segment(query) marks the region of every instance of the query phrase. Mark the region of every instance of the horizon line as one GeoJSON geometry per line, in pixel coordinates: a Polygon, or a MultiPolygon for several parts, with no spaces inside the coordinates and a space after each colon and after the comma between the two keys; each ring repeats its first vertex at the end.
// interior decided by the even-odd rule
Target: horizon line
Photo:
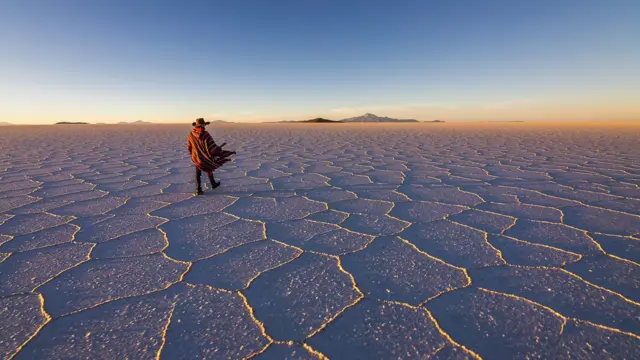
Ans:
{"type": "MultiPolygon", "coordinates": [[[[533,121],[519,120],[444,120],[437,121],[431,120],[418,120],[414,122],[396,122],[392,121],[370,122],[344,122],[336,121],[334,123],[352,125],[370,125],[375,124],[390,125],[433,124],[458,124],[499,123],[503,124],[507,123],[518,124],[547,124],[551,123],[556,124],[568,124],[591,123],[607,124],[624,123],[640,123],[640,119],[627,120],[537,120],[533,121]]],[[[0,128],[5,127],[23,126],[76,125],[136,125],[140,126],[149,125],[187,125],[192,126],[190,122],[156,122],[134,123],[106,122],[63,122],[45,123],[22,123],[0,122],[0,128]]],[[[245,124],[249,125],[262,124],[280,124],[284,125],[293,124],[312,124],[317,125],[317,123],[308,123],[304,120],[262,121],[227,121],[209,124],[208,126],[231,124],[245,124]]]]}

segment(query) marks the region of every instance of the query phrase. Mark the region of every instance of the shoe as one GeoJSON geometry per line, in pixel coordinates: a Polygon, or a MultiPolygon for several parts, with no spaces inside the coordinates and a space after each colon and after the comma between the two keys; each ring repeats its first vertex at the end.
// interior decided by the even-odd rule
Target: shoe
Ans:
{"type": "Polygon", "coordinates": [[[199,187],[196,191],[196,194],[194,195],[201,195],[203,194],[203,190],[200,188],[199,187]]]}
{"type": "Polygon", "coordinates": [[[212,189],[215,189],[221,185],[221,182],[219,181],[217,182],[213,182],[212,185],[212,189]]]}

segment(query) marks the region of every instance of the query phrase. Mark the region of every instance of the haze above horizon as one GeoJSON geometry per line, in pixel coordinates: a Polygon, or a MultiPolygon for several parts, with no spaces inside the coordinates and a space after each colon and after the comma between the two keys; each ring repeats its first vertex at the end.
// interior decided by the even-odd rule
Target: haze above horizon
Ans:
{"type": "Polygon", "coordinates": [[[343,119],[369,112],[382,116],[423,120],[468,121],[607,121],[640,120],[640,22],[640,2],[629,0],[582,0],[521,2],[507,1],[331,1],[315,2],[289,1],[108,1],[6,1],[0,2],[0,79],[0,121],[18,124],[53,123],[63,121],[114,122],[143,120],[153,122],[188,122],[200,116],[210,120],[251,121],[301,120],[315,118],[343,119]]]}

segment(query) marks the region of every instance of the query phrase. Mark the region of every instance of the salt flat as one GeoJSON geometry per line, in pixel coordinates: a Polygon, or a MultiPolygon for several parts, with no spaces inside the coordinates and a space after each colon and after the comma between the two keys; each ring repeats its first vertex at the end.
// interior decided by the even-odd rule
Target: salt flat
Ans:
{"type": "Polygon", "coordinates": [[[640,126],[606,124],[538,125],[507,124],[225,125],[208,127],[215,139],[238,151],[237,159],[216,173],[223,186],[194,198],[193,169],[184,145],[190,125],[54,126],[0,128],[0,358],[33,359],[179,359],[183,358],[258,359],[378,359],[637,358],[640,339],[640,126]]]}

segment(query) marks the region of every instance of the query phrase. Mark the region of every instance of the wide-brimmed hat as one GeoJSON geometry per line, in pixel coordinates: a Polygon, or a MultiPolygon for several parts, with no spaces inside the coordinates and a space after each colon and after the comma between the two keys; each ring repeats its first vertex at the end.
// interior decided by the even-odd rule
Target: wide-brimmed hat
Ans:
{"type": "Polygon", "coordinates": [[[192,126],[210,125],[210,122],[205,122],[203,118],[199,118],[194,122],[193,121],[192,126]]]}

